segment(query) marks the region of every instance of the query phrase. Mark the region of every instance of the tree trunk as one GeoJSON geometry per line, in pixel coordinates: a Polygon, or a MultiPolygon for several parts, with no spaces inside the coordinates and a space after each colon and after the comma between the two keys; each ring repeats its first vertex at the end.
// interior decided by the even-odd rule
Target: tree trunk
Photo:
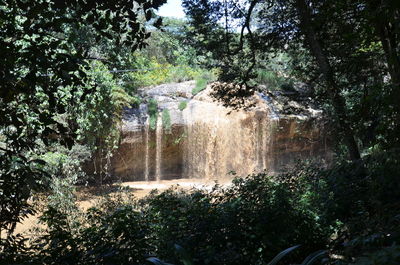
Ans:
{"type": "Polygon", "coordinates": [[[392,33],[389,25],[387,23],[386,25],[378,24],[376,27],[386,56],[388,67],[389,73],[391,77],[392,84],[398,89],[400,88],[400,60],[396,50],[396,43],[395,38],[392,33]]]}
{"type": "Polygon", "coordinates": [[[300,21],[300,28],[303,32],[310,47],[310,49],[317,62],[319,69],[322,74],[328,88],[328,94],[332,103],[336,115],[338,119],[338,128],[343,135],[345,143],[349,153],[350,158],[352,161],[356,161],[360,159],[360,154],[358,146],[355,140],[353,131],[348,121],[345,108],[345,103],[344,99],[340,94],[340,89],[336,82],[328,59],[323,50],[322,46],[318,40],[313,26],[311,22],[309,9],[305,0],[296,0],[296,9],[297,9],[300,21]]]}
{"type": "Polygon", "coordinates": [[[398,36],[396,37],[399,25],[400,13],[400,4],[396,4],[395,1],[390,0],[388,1],[367,1],[367,6],[368,4],[371,13],[374,14],[371,21],[375,28],[376,36],[379,38],[385,53],[388,69],[391,79],[392,84],[396,89],[400,89],[400,58],[398,53],[396,49],[399,44],[398,36]]]}

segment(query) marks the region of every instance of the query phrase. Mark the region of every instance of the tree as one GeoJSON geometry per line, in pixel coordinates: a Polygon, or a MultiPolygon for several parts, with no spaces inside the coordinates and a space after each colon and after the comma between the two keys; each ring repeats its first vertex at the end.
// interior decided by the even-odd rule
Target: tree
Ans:
{"type": "Polygon", "coordinates": [[[338,119],[338,125],[342,133],[343,133],[350,157],[354,162],[361,158],[360,151],[354,138],[354,134],[347,118],[345,107],[345,102],[343,98],[340,94],[341,89],[338,85],[328,58],[317,36],[310,17],[309,8],[305,0],[296,0],[295,4],[297,9],[300,22],[300,29],[303,33],[308,44],[311,52],[314,56],[317,62],[319,69],[322,74],[327,86],[327,90],[337,117],[338,119]]]}
{"type": "MultiPolygon", "coordinates": [[[[201,21],[197,16],[215,17],[212,24],[223,25],[223,3],[228,3],[231,13],[227,21],[239,20],[245,29],[248,23],[250,29],[244,35],[248,45],[236,45],[241,50],[250,49],[258,55],[256,59],[261,60],[280,51],[291,56],[294,71],[299,79],[307,82],[330,117],[339,143],[344,145],[351,160],[356,161],[360,159],[362,151],[374,146],[388,148],[399,145],[399,116],[398,105],[393,100],[398,98],[397,74],[398,50],[399,7],[396,1],[349,1],[345,0],[335,1],[289,0],[259,1],[255,0],[241,1],[223,1],[225,2],[186,0],[186,12],[192,18],[191,22],[196,32],[206,31],[212,27],[201,21]],[[389,79],[384,77],[390,75],[389,79]]],[[[245,70],[247,64],[236,63],[230,64],[245,70]]],[[[207,41],[218,40],[210,33],[207,41]]],[[[216,51],[216,56],[230,53],[216,51]]]]}
{"type": "MultiPolygon", "coordinates": [[[[28,199],[33,191],[46,185],[46,174],[42,169],[43,161],[34,158],[40,151],[39,147],[57,141],[69,147],[73,144],[75,136],[74,130],[58,119],[58,115],[66,112],[67,107],[72,108],[91,93],[95,86],[85,88],[83,93],[76,93],[84,87],[87,76],[85,72],[88,68],[89,51],[86,46],[76,42],[76,30],[84,26],[89,26],[96,35],[96,43],[103,38],[113,40],[115,46],[125,45],[134,51],[145,46],[145,40],[149,35],[141,18],[140,13],[148,22],[152,17],[152,10],[163,4],[167,0],[119,1],[88,1],[84,0],[68,1],[48,1],[42,0],[34,1],[13,0],[0,2],[0,44],[2,48],[0,52],[0,121],[0,230],[6,229],[10,234],[14,229],[17,222],[32,212],[28,199]]],[[[155,24],[159,26],[161,21],[157,20],[155,24]]]]}
{"type": "Polygon", "coordinates": [[[250,2],[229,0],[219,1],[208,1],[184,0],[182,4],[188,17],[192,29],[187,36],[192,39],[192,44],[196,49],[200,56],[208,55],[208,67],[216,67],[221,68],[222,72],[220,78],[223,81],[236,81],[242,84],[247,83],[253,76],[253,69],[255,64],[256,50],[256,43],[250,26],[251,24],[252,13],[259,0],[251,1],[250,2]]]}
{"type": "MultiPolygon", "coordinates": [[[[395,135],[398,131],[399,121],[397,104],[389,98],[397,98],[396,80],[391,73],[391,61],[385,59],[385,45],[382,41],[382,37],[373,30],[374,21],[381,15],[369,8],[368,1],[332,1],[320,2],[295,0],[295,5],[300,22],[299,27],[305,38],[306,43],[318,66],[327,87],[326,89],[335,111],[335,118],[339,127],[338,131],[345,141],[352,159],[357,160],[360,152],[356,148],[358,144],[351,138],[358,137],[361,148],[367,148],[376,144],[383,144],[390,148],[398,144],[398,139],[395,135]],[[393,77],[389,82],[384,80],[384,76],[389,74],[393,77]],[[387,124],[384,120],[391,121],[387,124]],[[331,93],[336,91],[337,95],[331,93]]],[[[388,7],[387,3],[383,2],[383,6],[388,7]]],[[[392,45],[396,46],[394,41],[392,45]]]]}

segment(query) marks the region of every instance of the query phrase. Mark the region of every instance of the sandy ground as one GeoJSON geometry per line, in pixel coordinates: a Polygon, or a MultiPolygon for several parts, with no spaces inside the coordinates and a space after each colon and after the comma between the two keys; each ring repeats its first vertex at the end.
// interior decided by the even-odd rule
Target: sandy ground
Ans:
{"type": "MultiPolygon", "coordinates": [[[[130,188],[129,191],[138,199],[142,198],[149,194],[153,190],[164,191],[172,186],[176,186],[183,189],[189,189],[193,188],[204,189],[210,189],[214,186],[216,182],[212,180],[179,179],[177,180],[167,180],[147,182],[143,181],[133,182],[126,182],[120,183],[121,186],[130,188]]],[[[92,206],[103,196],[107,194],[111,195],[117,193],[118,185],[111,185],[113,186],[97,187],[77,187],[77,197],[78,205],[82,210],[86,210],[92,206]]],[[[39,217],[41,213],[40,209],[37,214],[30,216],[17,225],[15,230],[15,234],[23,234],[28,235],[34,232],[31,230],[36,227],[42,228],[45,226],[39,223],[39,217]]],[[[219,180],[217,184],[224,185],[229,185],[230,180],[219,180]]],[[[36,203],[44,203],[40,201],[36,203]]]]}

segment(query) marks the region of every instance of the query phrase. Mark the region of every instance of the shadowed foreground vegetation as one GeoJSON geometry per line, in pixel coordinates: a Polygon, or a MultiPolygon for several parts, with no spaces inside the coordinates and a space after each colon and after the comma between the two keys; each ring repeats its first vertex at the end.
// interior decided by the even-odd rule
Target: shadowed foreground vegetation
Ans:
{"type": "Polygon", "coordinates": [[[359,165],[352,163],[343,163],[328,170],[316,167],[309,163],[300,164],[293,169],[274,177],[263,174],[234,179],[232,186],[221,186],[217,184],[211,189],[180,190],[177,186],[161,193],[155,191],[144,199],[137,200],[122,188],[117,196],[111,197],[106,196],[95,206],[84,212],[79,210],[70,187],[57,196],[50,197],[47,209],[41,218],[48,228],[42,231],[28,243],[16,237],[9,241],[2,254],[3,264],[151,264],[145,260],[153,256],[168,263],[179,264],[186,260],[187,264],[265,264],[281,251],[291,246],[300,245],[297,249],[284,256],[278,264],[298,264],[311,253],[320,250],[326,250],[326,254],[319,257],[317,264],[398,264],[400,249],[396,244],[400,238],[399,221],[399,195],[400,181],[397,177],[399,162],[393,154],[379,155],[367,157],[367,175],[361,174],[359,165]],[[175,243],[184,249],[185,256],[176,250],[175,243]]]}
{"type": "MultiPolygon", "coordinates": [[[[155,12],[167,0],[115,1],[94,1],[8,0],[0,3],[0,264],[165,264],[266,264],[282,250],[301,245],[281,256],[280,264],[298,264],[311,254],[314,264],[352,264],[363,265],[400,264],[400,30],[400,2],[396,0],[277,0],[273,1],[251,0],[182,0],[186,19],[159,18],[155,12]],[[232,186],[187,191],[174,188],[138,201],[122,188],[117,196],[106,196],[97,206],[82,212],[77,205],[74,191],[77,185],[105,185],[115,180],[110,170],[110,161],[120,142],[120,130],[124,111],[128,108],[140,111],[140,105],[146,105],[151,129],[155,129],[159,113],[167,130],[171,124],[171,114],[153,98],[144,97],[142,91],[146,86],[196,79],[192,94],[197,94],[213,80],[229,82],[213,95],[226,106],[240,108],[239,103],[256,92],[285,92],[316,105],[323,111],[333,135],[334,163],[323,169],[304,162],[297,167],[277,176],[262,174],[235,179],[232,186]],[[46,227],[31,235],[15,235],[16,224],[36,213],[40,215],[46,227]],[[35,198],[44,192],[49,194],[43,214],[35,211],[35,198]],[[94,166],[92,175],[83,169],[89,164],[94,166]]],[[[177,107],[183,111],[188,103],[185,99],[177,107]]]]}

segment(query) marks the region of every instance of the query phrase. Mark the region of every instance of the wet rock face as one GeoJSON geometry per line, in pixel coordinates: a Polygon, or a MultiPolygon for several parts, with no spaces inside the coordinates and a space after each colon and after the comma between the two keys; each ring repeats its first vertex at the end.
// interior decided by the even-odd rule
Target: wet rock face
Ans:
{"type": "Polygon", "coordinates": [[[150,128],[147,113],[147,107],[144,103],[139,109],[130,109],[126,111],[123,123],[121,142],[112,159],[112,173],[116,178],[126,181],[183,178],[198,178],[217,179],[229,177],[229,172],[235,172],[239,175],[245,175],[265,170],[277,171],[294,163],[298,159],[313,158],[330,161],[329,141],[326,136],[320,112],[309,107],[305,107],[291,100],[291,113],[284,113],[284,105],[278,97],[264,93],[256,94],[248,99],[251,103],[252,107],[245,110],[234,110],[225,107],[211,97],[212,91],[211,86],[193,97],[191,93],[195,82],[186,82],[177,84],[171,84],[154,87],[143,92],[145,96],[155,98],[158,102],[160,112],[167,108],[171,119],[171,128],[164,128],[160,114],[155,129],[150,128]],[[179,103],[183,100],[187,101],[187,107],[182,111],[178,109],[179,103]],[[292,112],[296,107],[301,109],[297,115],[292,112]]]}

